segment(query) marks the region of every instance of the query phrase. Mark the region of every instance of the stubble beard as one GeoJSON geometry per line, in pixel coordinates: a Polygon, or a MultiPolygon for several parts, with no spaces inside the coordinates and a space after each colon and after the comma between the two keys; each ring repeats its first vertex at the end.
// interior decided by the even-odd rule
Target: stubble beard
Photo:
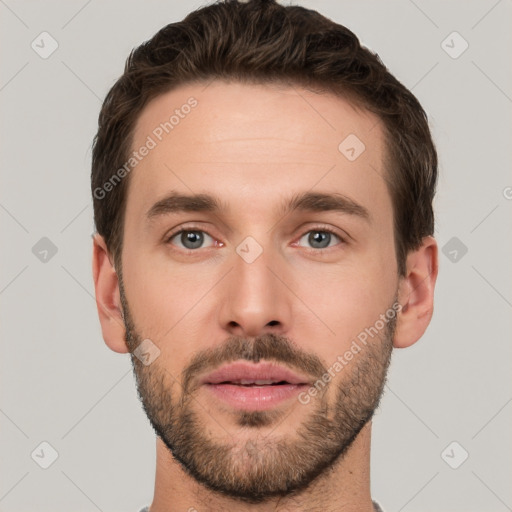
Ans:
{"type": "Polygon", "coordinates": [[[126,341],[131,354],[138,394],[148,418],[156,433],[185,471],[211,491],[248,503],[259,504],[276,497],[300,493],[341,460],[366,423],[371,419],[381,399],[392,352],[392,341],[396,325],[396,318],[392,318],[378,334],[368,342],[340,372],[306,406],[298,402],[287,411],[280,408],[258,411],[234,410],[228,422],[222,417],[211,417],[197,398],[198,390],[193,377],[197,368],[214,362],[243,359],[255,363],[262,359],[286,365],[300,360],[302,367],[313,368],[318,376],[321,367],[327,370],[317,357],[296,353],[286,338],[272,334],[266,334],[249,341],[243,337],[233,336],[216,352],[203,352],[198,364],[187,365],[183,372],[181,381],[177,381],[167,369],[158,364],[159,359],[145,367],[132,351],[145,339],[135,327],[120,278],[120,289],[126,332],[126,341]],[[306,419],[288,429],[286,435],[278,435],[276,431],[296,407],[307,407],[306,419]],[[222,442],[214,439],[207,433],[212,426],[226,438],[222,442]]]}

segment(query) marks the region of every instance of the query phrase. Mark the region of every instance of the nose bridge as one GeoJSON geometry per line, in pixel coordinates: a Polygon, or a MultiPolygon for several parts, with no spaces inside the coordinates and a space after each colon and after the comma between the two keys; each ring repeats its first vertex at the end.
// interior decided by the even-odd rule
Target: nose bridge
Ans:
{"type": "Polygon", "coordinates": [[[221,320],[225,328],[237,328],[240,334],[255,336],[262,333],[263,329],[279,324],[279,329],[286,329],[289,323],[290,309],[289,296],[286,292],[286,288],[275,275],[277,269],[282,268],[278,248],[272,247],[269,237],[261,235],[260,240],[265,239],[265,243],[259,243],[255,237],[248,236],[236,247],[233,256],[233,267],[229,275],[229,286],[223,301],[222,316],[221,320]]]}

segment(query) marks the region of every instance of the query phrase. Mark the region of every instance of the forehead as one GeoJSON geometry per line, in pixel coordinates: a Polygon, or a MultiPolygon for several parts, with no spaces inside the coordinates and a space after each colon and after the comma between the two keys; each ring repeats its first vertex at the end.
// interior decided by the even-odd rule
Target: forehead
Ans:
{"type": "MultiPolygon", "coordinates": [[[[248,200],[268,201],[273,191],[280,197],[283,190],[299,190],[315,188],[345,192],[347,188],[363,202],[374,202],[378,196],[386,194],[383,159],[384,145],[382,125],[375,115],[357,108],[348,101],[331,94],[318,94],[296,86],[254,85],[215,81],[209,84],[188,84],[156,97],[144,108],[135,125],[132,150],[137,151],[145,147],[150,148],[131,170],[128,202],[141,209],[148,209],[153,202],[175,189],[190,193],[200,193],[208,190],[218,196],[229,194],[229,200],[241,206],[248,200]]],[[[379,198],[384,204],[390,198],[379,198]]]]}
{"type": "Polygon", "coordinates": [[[172,137],[178,145],[184,142],[189,146],[227,141],[243,140],[244,135],[261,139],[262,145],[272,137],[278,139],[281,145],[300,145],[302,149],[325,149],[331,152],[337,151],[337,143],[348,129],[363,139],[367,138],[368,131],[374,131],[373,137],[379,135],[380,121],[374,114],[355,106],[352,102],[329,93],[319,94],[294,86],[278,84],[243,84],[235,82],[214,81],[206,84],[188,84],[156,97],[146,105],[138,119],[134,131],[134,146],[144,143],[145,138],[150,135],[158,142],[166,144],[172,137]]]}

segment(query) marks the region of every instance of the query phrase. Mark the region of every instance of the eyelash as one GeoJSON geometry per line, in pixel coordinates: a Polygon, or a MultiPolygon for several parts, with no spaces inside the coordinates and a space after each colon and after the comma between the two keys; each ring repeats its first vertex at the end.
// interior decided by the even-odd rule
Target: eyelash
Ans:
{"type": "MultiPolygon", "coordinates": [[[[169,245],[172,239],[184,232],[199,232],[207,234],[215,241],[215,237],[203,229],[195,226],[187,226],[166,236],[164,242],[169,245]]],[[[345,238],[332,229],[327,226],[319,225],[304,232],[298,239],[299,242],[306,234],[313,232],[324,232],[332,234],[339,239],[341,244],[345,244],[346,242],[345,238]]],[[[317,254],[326,252],[335,248],[337,245],[319,249],[303,247],[306,251],[315,253],[317,254]]],[[[196,254],[202,248],[194,249],[178,248],[176,249],[187,254],[196,254]]]]}

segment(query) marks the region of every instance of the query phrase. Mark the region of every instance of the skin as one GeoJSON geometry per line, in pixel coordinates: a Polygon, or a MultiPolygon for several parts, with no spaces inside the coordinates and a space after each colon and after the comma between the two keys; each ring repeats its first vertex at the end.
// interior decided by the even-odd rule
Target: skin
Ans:
{"type": "Polygon", "coordinates": [[[288,441],[291,450],[305,447],[305,456],[314,454],[297,434],[306,423],[326,417],[331,433],[346,420],[356,435],[355,440],[333,439],[333,446],[344,449],[315,477],[292,491],[253,501],[217,491],[197,479],[180,464],[160,437],[156,437],[157,463],[152,512],[191,510],[288,511],[372,511],[369,476],[371,419],[355,429],[354,419],[363,407],[376,408],[384,382],[391,349],[410,346],[422,336],[431,319],[438,262],[436,240],[427,236],[420,248],[408,254],[405,277],[398,277],[394,243],[392,202],[385,182],[383,128],[378,118],[337,97],[288,86],[252,85],[214,81],[210,84],[188,84],[156,98],[145,107],[136,124],[133,148],[140,148],[152,131],[193,95],[199,103],[131,172],[127,199],[122,258],[122,283],[102,236],[94,235],[93,270],[99,318],[105,343],[116,353],[130,352],[147,337],[160,349],[160,356],[147,367],[132,355],[140,395],[147,412],[167,427],[185,399],[201,425],[201,439],[231,449],[233,474],[239,482],[249,485],[257,464],[273,460],[269,447],[288,441]],[[258,417],[262,424],[242,427],[242,414],[216,401],[202,388],[189,388],[189,394],[183,394],[184,377],[198,378],[189,371],[192,358],[214,352],[222,356],[235,338],[260,347],[273,336],[267,345],[282,365],[289,361],[278,349],[293,346],[301,362],[309,356],[327,368],[349,349],[353,340],[397,301],[402,306],[395,325],[388,325],[334,377],[325,390],[305,405],[294,400],[258,417]],[[280,213],[279,208],[293,194],[310,191],[344,194],[368,210],[369,222],[357,215],[332,211],[280,213]],[[223,212],[183,212],[155,217],[149,224],[145,217],[152,205],[170,192],[214,194],[229,207],[223,212]],[[186,252],[178,235],[169,242],[169,235],[185,228],[208,233],[201,248],[186,252]],[[349,161],[337,147],[350,134],[356,134],[367,148],[355,161],[349,161]],[[248,235],[255,239],[264,252],[249,264],[235,250],[248,235]],[[321,252],[306,235],[326,227],[335,231],[328,248],[321,252]]]}

